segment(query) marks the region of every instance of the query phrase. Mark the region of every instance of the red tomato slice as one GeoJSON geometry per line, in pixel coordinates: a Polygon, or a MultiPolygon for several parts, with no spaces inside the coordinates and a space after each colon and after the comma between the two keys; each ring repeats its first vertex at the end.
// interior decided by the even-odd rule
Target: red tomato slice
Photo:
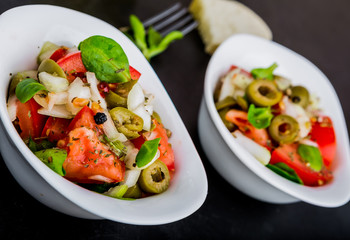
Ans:
{"type": "Polygon", "coordinates": [[[41,133],[46,121],[47,117],[47,116],[39,114],[37,111],[42,107],[32,98],[33,99],[31,99],[25,103],[21,103],[20,101],[17,101],[17,117],[19,121],[19,124],[21,131],[20,135],[22,139],[26,139],[30,137],[30,136],[33,138],[37,138],[41,136],[41,133]]]}
{"type": "Polygon", "coordinates": [[[63,165],[66,172],[65,178],[75,182],[84,183],[118,182],[123,181],[125,169],[125,165],[102,143],[99,140],[96,133],[92,130],[85,127],[79,127],[71,131],[68,136],[68,146],[67,157],[63,165]]]}
{"type": "Polygon", "coordinates": [[[167,165],[169,171],[174,171],[175,169],[174,161],[175,159],[173,150],[171,146],[168,141],[168,136],[167,138],[166,130],[162,124],[157,122],[157,120],[153,119],[153,124],[155,125],[155,129],[151,132],[144,134],[145,139],[148,140],[152,140],[157,138],[161,138],[158,149],[159,149],[160,153],[160,155],[159,159],[167,165]]]}
{"type": "Polygon", "coordinates": [[[297,152],[298,144],[285,144],[275,149],[272,153],[270,164],[275,164],[279,162],[283,162],[293,169],[294,169],[297,174],[301,179],[305,185],[310,186],[317,186],[322,185],[330,181],[333,177],[330,171],[325,168],[318,172],[315,171],[306,165],[297,152]]]}
{"type": "Polygon", "coordinates": [[[330,118],[326,116],[322,117],[321,116],[321,121],[312,121],[312,128],[310,134],[311,140],[316,141],[320,149],[321,155],[322,155],[325,166],[330,167],[332,163],[336,153],[336,149],[337,145],[336,142],[336,138],[332,122],[330,118]]]}
{"type": "Polygon", "coordinates": [[[64,70],[67,75],[67,79],[71,82],[77,77],[75,76],[79,76],[87,71],[82,61],[81,52],[79,51],[80,52],[76,52],[70,53],[65,56],[57,61],[57,64],[64,70]]]}
{"type": "Polygon", "coordinates": [[[248,116],[247,112],[242,111],[234,109],[232,109],[227,112],[225,117],[227,121],[229,121],[235,124],[244,135],[253,140],[257,143],[265,147],[270,150],[271,150],[271,146],[269,136],[266,129],[258,129],[251,125],[251,124],[248,120],[248,116]]]}
{"type": "Polygon", "coordinates": [[[132,81],[133,80],[138,80],[140,78],[141,74],[140,72],[139,72],[131,66],[129,66],[129,69],[132,81]]]}
{"type": "Polygon", "coordinates": [[[67,127],[70,124],[71,120],[67,119],[51,117],[50,116],[47,120],[41,135],[42,137],[46,137],[47,136],[49,141],[54,142],[64,138],[67,136],[67,127]]]}
{"type": "Polygon", "coordinates": [[[90,129],[96,129],[97,125],[94,120],[94,114],[93,110],[88,107],[89,106],[84,106],[78,113],[70,123],[67,129],[68,132],[76,128],[82,127],[86,127],[90,129]]]}
{"type": "Polygon", "coordinates": [[[68,49],[66,47],[62,47],[58,49],[50,56],[50,59],[55,61],[56,62],[67,54],[68,49]]]}

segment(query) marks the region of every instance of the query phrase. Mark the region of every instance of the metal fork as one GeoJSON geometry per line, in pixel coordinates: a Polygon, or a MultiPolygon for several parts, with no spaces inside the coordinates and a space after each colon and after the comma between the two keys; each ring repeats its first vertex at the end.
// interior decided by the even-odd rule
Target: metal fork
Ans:
{"type": "Polygon", "coordinates": [[[156,15],[151,17],[143,22],[144,27],[147,28],[152,25],[154,29],[160,32],[161,35],[164,36],[170,32],[176,30],[181,31],[184,36],[193,30],[198,26],[198,22],[194,21],[191,15],[185,7],[182,7],[181,3],[177,3],[172,6],[156,15]]]}

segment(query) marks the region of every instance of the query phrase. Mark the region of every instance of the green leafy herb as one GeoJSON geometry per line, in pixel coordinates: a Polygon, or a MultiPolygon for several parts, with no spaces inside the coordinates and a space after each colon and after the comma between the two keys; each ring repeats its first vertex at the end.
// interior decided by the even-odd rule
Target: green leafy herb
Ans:
{"type": "Polygon", "coordinates": [[[154,158],[156,154],[158,149],[158,145],[160,141],[160,138],[157,138],[149,141],[145,141],[144,143],[141,147],[136,157],[136,164],[138,168],[145,166],[154,158]]]}
{"type": "Polygon", "coordinates": [[[264,79],[273,80],[273,72],[277,67],[278,65],[275,63],[270,66],[271,67],[265,68],[256,68],[251,71],[252,76],[256,79],[264,79]]]}
{"type": "Polygon", "coordinates": [[[295,171],[286,164],[281,162],[277,163],[272,165],[272,164],[265,165],[277,174],[289,180],[303,185],[303,183],[299,176],[297,175],[295,171]]]}
{"type": "Polygon", "coordinates": [[[130,24],[132,33],[128,31],[123,31],[136,45],[142,52],[146,58],[148,60],[166,50],[169,45],[174,41],[183,38],[183,34],[179,31],[173,31],[168,34],[163,38],[160,33],[155,30],[152,26],[148,29],[148,34],[146,34],[146,31],[141,21],[134,15],[130,15],[130,24]]]}
{"type": "Polygon", "coordinates": [[[38,151],[34,153],[38,158],[50,168],[57,173],[62,176],[66,175],[65,174],[65,171],[62,165],[65,160],[67,156],[67,154],[66,150],[60,149],[47,149],[39,151],[38,151]]]}
{"type": "Polygon", "coordinates": [[[130,75],[128,58],[120,45],[112,39],[102,36],[97,36],[97,35],[88,38],[81,42],[78,47],[81,52],[82,60],[84,65],[87,70],[95,73],[97,78],[102,81],[113,83],[127,82],[131,79],[130,75]]]}
{"type": "Polygon", "coordinates": [[[46,90],[45,86],[38,82],[38,81],[31,78],[27,78],[19,82],[17,86],[16,85],[15,93],[20,102],[24,103],[31,99],[36,93],[42,90],[46,90]]]}
{"type": "Polygon", "coordinates": [[[265,108],[256,108],[254,104],[251,104],[248,111],[248,120],[254,127],[259,129],[266,128],[269,126],[274,115],[271,113],[271,109],[269,107],[265,108]]]}
{"type": "Polygon", "coordinates": [[[34,152],[45,149],[53,148],[55,145],[55,144],[45,139],[39,141],[38,143],[34,141],[30,136],[27,143],[28,148],[33,152],[34,152]]]}
{"type": "Polygon", "coordinates": [[[304,161],[308,162],[313,170],[318,172],[319,171],[322,169],[323,164],[322,157],[320,151],[317,147],[304,144],[300,144],[297,151],[298,151],[298,153],[304,161]]]}

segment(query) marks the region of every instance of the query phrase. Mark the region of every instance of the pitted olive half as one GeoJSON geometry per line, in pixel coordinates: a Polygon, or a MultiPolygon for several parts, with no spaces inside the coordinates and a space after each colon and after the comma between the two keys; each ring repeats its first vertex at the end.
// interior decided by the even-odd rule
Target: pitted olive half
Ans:
{"type": "Polygon", "coordinates": [[[282,115],[278,115],[272,119],[271,123],[268,130],[270,135],[275,141],[280,143],[283,144],[291,143],[295,141],[299,133],[299,126],[298,122],[292,117],[287,115],[280,114],[282,115]]]}
{"type": "Polygon", "coordinates": [[[248,86],[246,92],[249,101],[256,105],[256,106],[265,107],[271,106],[277,104],[281,99],[283,95],[281,91],[279,91],[277,87],[273,81],[267,80],[255,80],[250,84],[248,86]]]}
{"type": "Polygon", "coordinates": [[[138,182],[140,185],[141,189],[145,191],[145,192],[154,193],[161,193],[167,190],[169,186],[170,180],[170,175],[167,166],[162,162],[163,161],[157,160],[147,168],[143,170],[142,171],[138,182]]]}
{"type": "Polygon", "coordinates": [[[137,115],[125,108],[121,107],[116,107],[111,110],[110,109],[110,114],[116,126],[118,131],[122,133],[129,139],[133,139],[139,137],[139,136],[138,132],[142,131],[143,127],[143,119],[137,115]]]}
{"type": "Polygon", "coordinates": [[[291,88],[291,93],[290,98],[292,102],[299,105],[304,108],[308,105],[309,101],[309,94],[308,90],[304,87],[300,86],[295,86],[291,88]]]}

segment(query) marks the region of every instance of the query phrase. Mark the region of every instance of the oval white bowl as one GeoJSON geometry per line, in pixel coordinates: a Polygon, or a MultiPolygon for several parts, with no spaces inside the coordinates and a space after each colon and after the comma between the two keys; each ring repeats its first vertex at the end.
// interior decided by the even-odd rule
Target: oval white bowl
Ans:
{"type": "Polygon", "coordinates": [[[325,75],[312,63],[300,55],[277,43],[253,36],[244,34],[238,34],[230,37],[217,49],[210,61],[205,75],[204,98],[205,104],[202,104],[201,116],[210,116],[210,119],[203,120],[199,117],[200,138],[206,152],[216,152],[217,155],[209,158],[214,167],[233,185],[245,193],[260,200],[275,203],[288,203],[297,201],[298,199],[315,205],[327,207],[335,207],[340,206],[348,202],[350,198],[350,162],[348,134],[342,109],[338,98],[333,87],[325,75]],[[275,73],[291,79],[294,85],[301,84],[321,98],[320,104],[325,113],[332,118],[338,143],[336,155],[332,169],[335,179],[322,187],[309,187],[296,184],[279,176],[264,166],[238,144],[222,122],[215,108],[213,97],[214,89],[220,77],[227,72],[232,64],[248,70],[258,67],[266,67],[275,62],[279,65],[275,73]],[[215,125],[219,134],[211,139],[211,143],[206,143],[206,128],[211,124],[215,125]],[[222,138],[231,152],[224,150],[224,155],[217,151],[216,147],[222,138]],[[237,158],[245,165],[235,168],[231,161],[238,161],[237,158]],[[247,174],[256,176],[245,176],[247,174]]]}
{"type": "Polygon", "coordinates": [[[0,115],[6,138],[0,146],[5,162],[22,187],[33,196],[48,206],[64,213],[83,218],[107,219],[130,224],[147,225],[163,224],[179,220],[188,216],[197,210],[203,203],[207,194],[207,180],[204,168],[193,143],[181,119],[161,82],[148,62],[141,53],[130,40],[114,27],[98,19],[76,11],[60,7],[45,5],[29,5],[12,9],[0,15],[0,32],[1,36],[0,65],[0,115]],[[10,121],[6,106],[6,95],[11,73],[36,68],[36,58],[44,41],[49,40],[58,44],[72,46],[92,35],[102,35],[115,39],[122,47],[128,56],[130,64],[143,74],[139,81],[145,90],[155,95],[155,109],[161,116],[166,127],[172,130],[173,134],[170,140],[174,150],[176,162],[175,164],[176,170],[169,189],[161,194],[133,201],[125,201],[112,198],[84,189],[59,176],[47,167],[27,148],[10,121]],[[59,197],[59,201],[54,200],[59,197]]]}

